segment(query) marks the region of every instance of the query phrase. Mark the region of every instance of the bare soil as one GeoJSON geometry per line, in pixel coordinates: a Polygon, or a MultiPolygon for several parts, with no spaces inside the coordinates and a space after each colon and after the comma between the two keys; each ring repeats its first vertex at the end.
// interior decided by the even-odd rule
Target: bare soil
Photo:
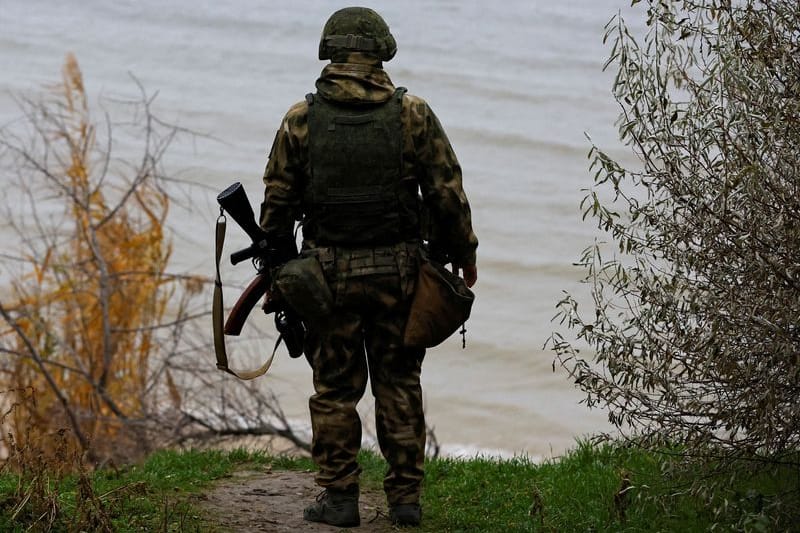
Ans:
{"type": "MultiPolygon", "coordinates": [[[[312,472],[294,471],[274,471],[268,468],[261,470],[249,470],[237,472],[217,483],[214,487],[199,497],[195,503],[203,510],[210,529],[222,532],[335,532],[348,530],[323,524],[308,522],[303,519],[303,509],[314,501],[321,489],[314,483],[312,472]]],[[[388,521],[384,493],[379,490],[366,490],[362,488],[360,498],[360,508],[361,526],[352,530],[368,532],[387,532],[396,530],[388,521]]]]}

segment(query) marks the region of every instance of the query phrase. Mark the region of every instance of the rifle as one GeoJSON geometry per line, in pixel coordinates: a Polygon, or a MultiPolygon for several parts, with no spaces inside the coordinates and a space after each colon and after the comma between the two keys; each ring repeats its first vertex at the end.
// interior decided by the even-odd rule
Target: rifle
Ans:
{"type": "Polygon", "coordinates": [[[304,326],[298,317],[278,299],[268,297],[263,309],[266,314],[275,313],[275,325],[279,335],[271,357],[262,367],[253,371],[234,371],[228,367],[224,335],[238,336],[248,316],[257,303],[269,290],[272,283],[270,269],[296,257],[297,251],[294,242],[271,242],[266,233],[256,222],[253,210],[242,184],[237,181],[219,194],[217,200],[220,206],[220,215],[217,221],[216,240],[216,274],[213,307],[214,337],[218,368],[243,379],[252,379],[265,373],[271,364],[278,346],[283,341],[292,357],[299,357],[303,352],[304,326]],[[226,227],[226,211],[251,239],[250,246],[231,254],[231,263],[235,265],[247,259],[252,259],[258,273],[236,302],[223,326],[223,313],[222,286],[219,268],[226,227]]]}

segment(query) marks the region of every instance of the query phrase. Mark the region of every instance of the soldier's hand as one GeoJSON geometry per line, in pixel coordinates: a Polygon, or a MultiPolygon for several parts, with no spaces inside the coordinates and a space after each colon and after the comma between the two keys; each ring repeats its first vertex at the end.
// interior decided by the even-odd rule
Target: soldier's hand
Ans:
{"type": "Polygon", "coordinates": [[[470,288],[476,283],[478,275],[476,265],[460,265],[452,264],[452,272],[457,275],[463,278],[468,288],[470,288]]]}

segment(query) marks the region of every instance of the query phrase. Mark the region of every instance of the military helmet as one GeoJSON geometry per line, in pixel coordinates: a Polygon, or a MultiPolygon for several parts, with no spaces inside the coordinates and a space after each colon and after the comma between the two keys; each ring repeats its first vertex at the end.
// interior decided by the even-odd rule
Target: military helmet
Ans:
{"type": "Polygon", "coordinates": [[[372,9],[361,7],[349,7],[337,11],[329,18],[323,29],[319,47],[319,59],[324,60],[331,59],[336,51],[343,51],[364,52],[374,55],[382,61],[388,61],[393,58],[396,52],[396,42],[383,18],[372,9]]]}

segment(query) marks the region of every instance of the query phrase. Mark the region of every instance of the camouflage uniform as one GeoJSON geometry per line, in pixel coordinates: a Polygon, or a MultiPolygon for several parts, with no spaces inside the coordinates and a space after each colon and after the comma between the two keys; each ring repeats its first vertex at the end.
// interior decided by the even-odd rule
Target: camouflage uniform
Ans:
{"type": "MultiPolygon", "coordinates": [[[[425,427],[419,374],[425,350],[404,348],[402,338],[415,280],[419,240],[375,247],[319,246],[306,236],[302,253],[318,256],[335,299],[335,311],[331,323],[322,328],[310,323],[305,353],[313,369],[315,394],[309,399],[313,431],[312,456],[319,469],[317,484],[327,488],[344,489],[357,483],[360,470],[356,461],[361,439],[361,425],[355,406],[365,391],[368,374],[375,399],[376,425],[380,447],[390,466],[384,483],[389,504],[418,503],[423,471],[425,427]]],[[[439,121],[423,99],[405,93],[402,100],[403,156],[402,175],[417,179],[428,215],[425,232],[442,254],[457,265],[474,265],[477,239],[472,230],[470,208],[462,187],[460,166],[439,121]]],[[[291,237],[295,223],[307,215],[303,192],[310,180],[308,102],[303,101],[290,108],[276,134],[264,176],[265,198],[261,213],[261,225],[273,238],[291,237]]],[[[355,51],[345,61],[328,64],[315,84],[319,96],[343,104],[384,103],[394,96],[395,88],[380,62],[355,51]]]]}

